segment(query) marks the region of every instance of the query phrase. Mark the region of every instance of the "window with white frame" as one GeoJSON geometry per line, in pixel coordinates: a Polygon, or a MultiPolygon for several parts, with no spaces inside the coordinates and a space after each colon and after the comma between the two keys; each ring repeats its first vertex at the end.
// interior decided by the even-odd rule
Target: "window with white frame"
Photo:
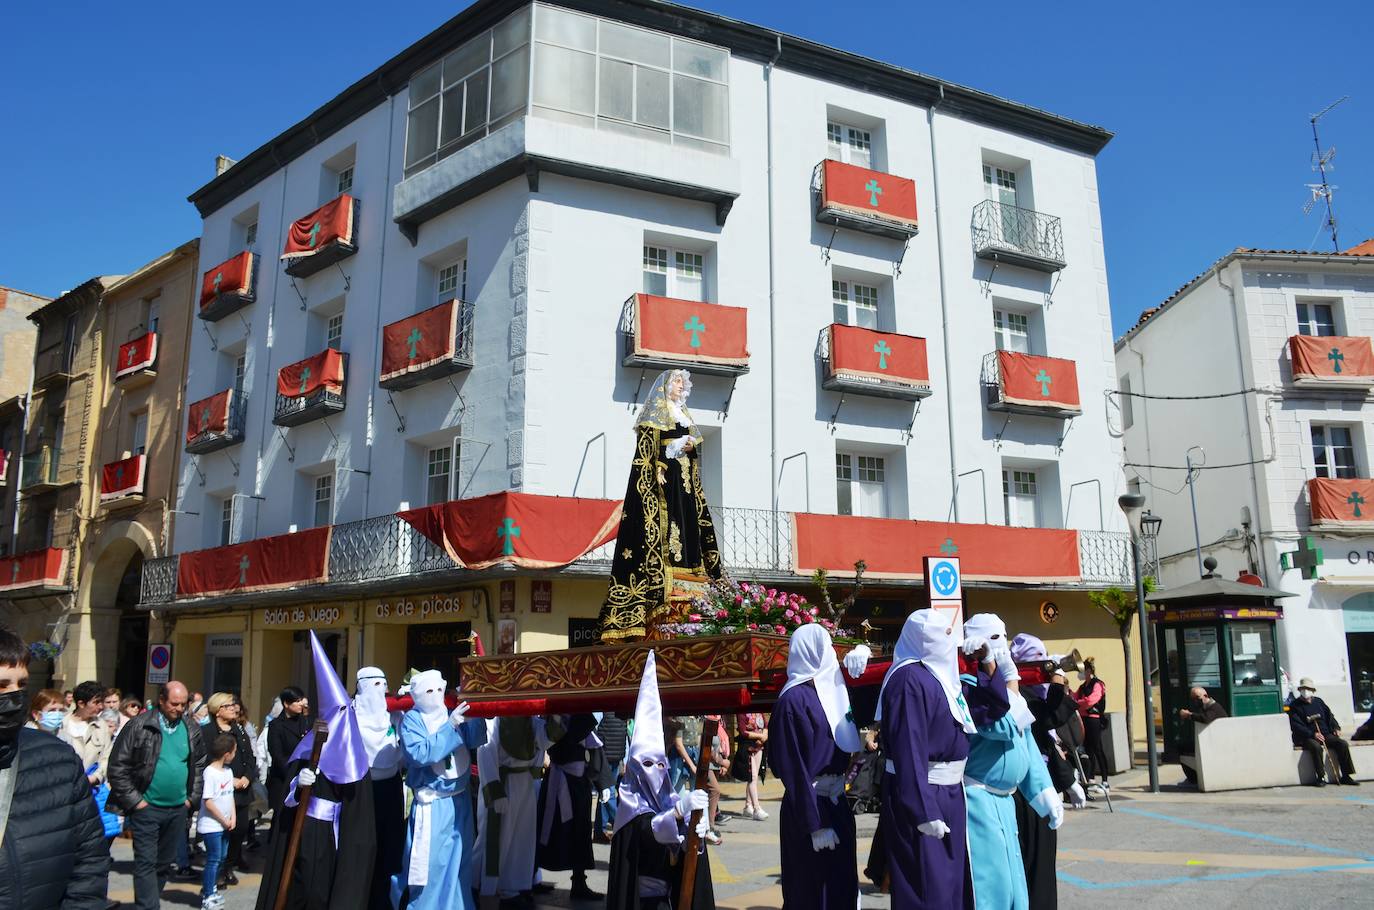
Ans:
{"type": "Polygon", "coordinates": [[[340,312],[329,317],[326,326],[326,347],[336,350],[342,350],[342,334],[344,314],[340,312]]]}
{"type": "Polygon", "coordinates": [[[1337,334],[1334,316],[1334,308],[1331,304],[1299,301],[1296,305],[1296,313],[1300,335],[1329,337],[1337,334]]]}
{"type": "Polygon", "coordinates": [[[705,257],[701,253],[645,244],[642,252],[643,292],[650,295],[670,297],[703,303],[705,297],[704,267],[705,257]]]}
{"type": "Polygon", "coordinates": [[[315,477],[313,485],[313,527],[323,527],[331,524],[333,515],[332,504],[334,485],[334,478],[332,474],[324,474],[315,477]]]}
{"type": "Polygon", "coordinates": [[[132,416],[132,422],[131,455],[145,454],[147,445],[148,411],[142,411],[132,416]]]}
{"type": "Polygon", "coordinates": [[[426,480],[426,502],[432,505],[452,500],[453,448],[446,445],[436,448],[429,449],[427,455],[426,480]]]}
{"type": "Polygon", "coordinates": [[[236,404],[243,396],[245,387],[246,367],[246,354],[240,354],[235,358],[234,373],[234,400],[236,404]]]}
{"type": "Polygon", "coordinates": [[[871,131],[830,120],[827,124],[827,154],[829,158],[865,168],[872,168],[872,140],[871,131]]]}
{"type": "Polygon", "coordinates": [[[439,268],[436,272],[437,277],[436,302],[441,303],[456,299],[466,300],[466,292],[467,263],[465,258],[439,268]]]}
{"type": "Polygon", "coordinates": [[[879,294],[878,287],[845,280],[832,280],[832,302],[834,319],[836,323],[877,330],[879,326],[879,294]]]}
{"type": "Polygon", "coordinates": [[[1318,478],[1351,479],[1358,477],[1358,469],[1352,429],[1348,426],[1315,424],[1311,424],[1311,435],[1315,472],[1318,478]]]}
{"type": "Polygon", "coordinates": [[[887,517],[887,501],[885,485],[885,460],[882,456],[863,455],[852,453],[836,452],[837,513],[841,515],[856,515],[868,517],[887,517]]]}
{"type": "Polygon", "coordinates": [[[996,341],[996,349],[1030,354],[1029,317],[1025,314],[996,308],[994,312],[994,326],[996,341]]]}
{"type": "Polygon", "coordinates": [[[251,249],[256,245],[258,232],[258,222],[255,220],[244,227],[244,246],[251,249]]]}
{"type": "Polygon", "coordinates": [[[1037,477],[1034,471],[1014,469],[1003,469],[1002,474],[1002,481],[1006,522],[1009,527],[1039,527],[1037,477]]]}
{"type": "Polygon", "coordinates": [[[1012,206],[1017,206],[1017,195],[1016,172],[996,165],[984,163],[982,167],[985,198],[1012,206]]]}
{"type": "Polygon", "coordinates": [[[337,194],[341,195],[350,192],[353,186],[354,174],[354,165],[348,165],[339,171],[337,177],[337,194]]]}
{"type": "Polygon", "coordinates": [[[220,506],[219,531],[219,546],[226,546],[233,542],[234,506],[234,498],[231,494],[222,500],[220,506]]]}

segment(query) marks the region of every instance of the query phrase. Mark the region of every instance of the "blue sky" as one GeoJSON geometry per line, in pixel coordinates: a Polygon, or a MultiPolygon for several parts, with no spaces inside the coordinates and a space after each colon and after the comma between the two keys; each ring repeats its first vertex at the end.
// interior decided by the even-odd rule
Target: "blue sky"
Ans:
{"type": "MultiPolygon", "coordinates": [[[[1333,1],[1315,8],[1291,2],[1113,4],[1068,2],[1052,4],[821,3],[816,0],[698,0],[703,7],[972,86],[1107,128],[1117,136],[1099,158],[1099,180],[1116,331],[1234,246],[1330,249],[1317,214],[1303,215],[1313,147],[1307,117],[1344,94],[1352,97],[1323,122],[1323,144],[1338,147],[1334,179],[1342,248],[1374,236],[1374,88],[1367,65],[1374,15],[1368,2],[1333,1]]],[[[77,2],[8,4],[0,16],[7,51],[0,96],[5,132],[0,148],[0,284],[53,295],[96,274],[125,272],[199,233],[199,218],[185,197],[210,178],[216,153],[240,158],[461,9],[464,3],[336,1],[326,5],[241,0],[233,4],[149,2],[122,4],[77,2]]]]}

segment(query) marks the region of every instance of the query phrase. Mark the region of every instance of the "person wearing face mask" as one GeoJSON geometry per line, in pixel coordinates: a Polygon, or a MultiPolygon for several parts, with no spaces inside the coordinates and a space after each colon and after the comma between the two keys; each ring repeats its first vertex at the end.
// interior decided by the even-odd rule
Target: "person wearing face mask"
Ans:
{"type": "Polygon", "coordinates": [[[648,652],[635,711],[633,731],[627,754],[625,773],[618,786],[618,802],[612,841],[606,905],[607,910],[671,910],[679,906],[683,869],[682,855],[692,812],[703,811],[696,829],[700,847],[691,905],[694,910],[710,910],[715,904],[705,837],[709,824],[705,814],[710,799],[705,791],[692,789],[675,796],[670,782],[654,651],[648,652]]]}
{"type": "Polygon", "coordinates": [[[105,910],[110,857],[86,772],[72,748],[51,735],[25,727],[29,704],[27,691],[29,652],[27,644],[16,634],[0,626],[0,832],[0,907],[30,910],[105,910]]]}
{"type": "Polygon", "coordinates": [[[64,708],[64,697],[62,691],[51,689],[42,689],[30,701],[29,711],[30,719],[25,725],[29,729],[39,730],[56,736],[66,716],[64,708]]]}
{"type": "Polygon", "coordinates": [[[399,736],[401,714],[387,709],[387,681],[383,671],[376,667],[364,667],[357,671],[353,704],[369,763],[376,830],[377,851],[368,904],[369,910],[391,910],[391,881],[402,869],[405,835],[405,799],[400,773],[403,756],[399,736]]]}
{"type": "Polygon", "coordinates": [[[1325,754],[1329,754],[1332,765],[1338,765],[1340,773],[1338,782],[1343,785],[1360,786],[1354,777],[1355,771],[1347,742],[1339,736],[1341,728],[1326,703],[1316,695],[1317,690],[1312,680],[1305,677],[1300,679],[1296,697],[1292,701],[1288,709],[1293,743],[1303,748],[1311,757],[1316,770],[1315,786],[1326,786],[1325,754]]]}
{"type": "Polygon", "coordinates": [[[550,746],[543,718],[508,716],[487,721],[487,741],[476,751],[480,785],[474,878],[483,897],[498,895],[502,910],[533,906],[531,891],[536,865],[537,784],[542,776],[546,749],[550,746]]]}
{"type": "Polygon", "coordinates": [[[1105,683],[1095,675],[1095,658],[1089,657],[1083,660],[1079,678],[1080,682],[1075,698],[1084,728],[1084,744],[1090,759],[1089,776],[1095,773],[1101,777],[1101,783],[1092,786],[1103,792],[1109,790],[1108,771],[1104,741],[1107,708],[1105,683]]]}

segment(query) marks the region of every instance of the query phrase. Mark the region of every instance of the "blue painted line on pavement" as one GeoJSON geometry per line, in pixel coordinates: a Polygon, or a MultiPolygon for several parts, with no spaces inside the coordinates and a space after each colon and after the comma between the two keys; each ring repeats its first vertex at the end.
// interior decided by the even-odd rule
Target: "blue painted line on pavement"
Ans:
{"type": "Polygon", "coordinates": [[[1352,796],[1348,796],[1343,798],[1346,801],[1364,805],[1374,805],[1374,799],[1366,797],[1352,796]]]}
{"type": "Polygon", "coordinates": [[[1367,861],[1374,861],[1374,855],[1368,855],[1352,850],[1344,850],[1307,842],[1217,825],[1185,818],[1179,818],[1134,807],[1121,807],[1120,812],[1131,814],[1216,833],[1252,839],[1278,845],[1367,861]]]}
{"type": "Polygon", "coordinates": [[[1306,867],[1283,870],[1257,870],[1229,873],[1217,873],[1194,876],[1178,876],[1163,878],[1108,882],[1094,882],[1061,871],[1056,874],[1059,881],[1086,890],[1111,890],[1216,881],[1229,881],[1299,875],[1338,871],[1360,871],[1374,868],[1374,863],[1366,862],[1351,863],[1306,867]]]}

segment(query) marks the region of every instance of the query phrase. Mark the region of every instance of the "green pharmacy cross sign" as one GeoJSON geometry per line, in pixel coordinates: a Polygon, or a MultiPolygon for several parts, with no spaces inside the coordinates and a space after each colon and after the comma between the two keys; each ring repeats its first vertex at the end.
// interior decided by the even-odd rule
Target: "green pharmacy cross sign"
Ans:
{"type": "Polygon", "coordinates": [[[879,355],[879,369],[887,370],[887,358],[892,352],[886,341],[881,339],[873,346],[873,351],[879,355]]]}
{"type": "Polygon", "coordinates": [[[503,538],[503,544],[502,555],[507,556],[514,555],[514,539],[521,536],[521,528],[515,524],[512,518],[506,517],[498,528],[497,535],[503,538]]]}
{"type": "Polygon", "coordinates": [[[700,320],[699,316],[694,314],[686,323],[685,321],[683,328],[691,334],[690,345],[693,348],[701,348],[701,340],[700,336],[706,329],[704,323],[700,320]]]}
{"type": "Polygon", "coordinates": [[[883,190],[878,182],[875,178],[871,178],[863,188],[870,196],[869,203],[874,208],[879,207],[879,197],[883,194],[883,190]]]}
{"type": "Polygon", "coordinates": [[[418,327],[414,327],[406,340],[409,346],[408,360],[413,360],[417,358],[418,354],[418,345],[424,336],[418,327]]]}
{"type": "Polygon", "coordinates": [[[1342,363],[1345,358],[1343,354],[1338,347],[1333,347],[1326,358],[1332,362],[1334,372],[1338,374],[1342,373],[1342,363]]]}
{"type": "Polygon", "coordinates": [[[1280,554],[1281,570],[1300,569],[1302,578],[1306,580],[1312,580],[1319,577],[1318,567],[1324,564],[1323,550],[1316,547],[1313,537],[1303,537],[1299,540],[1297,550],[1280,554]]]}

